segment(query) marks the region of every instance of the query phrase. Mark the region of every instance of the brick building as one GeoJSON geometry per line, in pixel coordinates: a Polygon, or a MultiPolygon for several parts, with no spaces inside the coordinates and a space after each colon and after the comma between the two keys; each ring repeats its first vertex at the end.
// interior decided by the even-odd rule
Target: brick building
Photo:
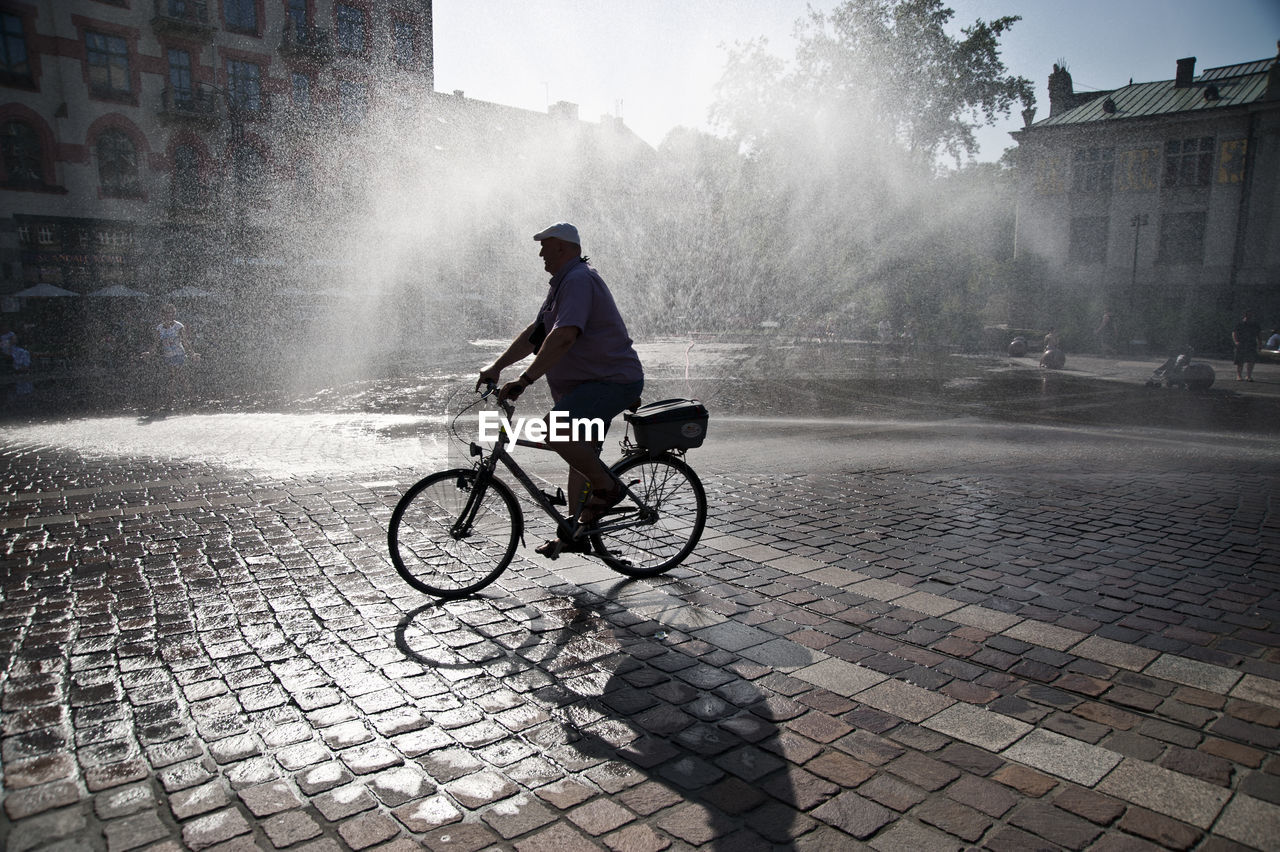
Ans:
{"type": "Polygon", "coordinates": [[[0,142],[4,146],[0,163],[0,295],[44,282],[84,294],[115,283],[154,291],[200,280],[202,272],[252,243],[255,212],[298,201],[281,195],[280,188],[315,180],[307,149],[336,126],[356,121],[391,90],[399,97],[429,97],[433,87],[431,0],[14,0],[0,0],[0,142]]]}
{"type": "Polygon", "coordinates": [[[1020,178],[1016,240],[1018,255],[1042,258],[1046,263],[1046,286],[1098,316],[1107,309],[1124,318],[1128,337],[1171,346],[1185,340],[1216,346],[1244,308],[1257,310],[1264,323],[1280,323],[1280,62],[1273,58],[1196,71],[1194,58],[1178,60],[1174,79],[1125,85],[1111,91],[1075,93],[1069,72],[1055,65],[1049,83],[1050,115],[1015,132],[1020,178]]]}
{"type": "Polygon", "coordinates": [[[192,307],[207,307],[200,328],[223,327],[227,338],[272,339],[305,331],[307,318],[327,314],[330,325],[359,320],[345,335],[358,342],[420,339],[424,314],[438,325],[462,311],[467,323],[509,310],[505,273],[528,264],[511,249],[545,213],[547,198],[590,219],[589,204],[573,196],[573,186],[621,185],[654,152],[618,119],[581,122],[576,104],[560,102],[539,113],[434,91],[432,0],[0,0],[0,323],[26,326],[43,348],[61,348],[63,339],[89,338],[81,347],[96,351],[103,305],[123,303],[96,298],[106,294],[214,293],[192,307]],[[43,299],[16,296],[37,285],[95,298],[43,299]],[[480,257],[490,275],[471,275],[466,293],[455,282],[480,257]]]}

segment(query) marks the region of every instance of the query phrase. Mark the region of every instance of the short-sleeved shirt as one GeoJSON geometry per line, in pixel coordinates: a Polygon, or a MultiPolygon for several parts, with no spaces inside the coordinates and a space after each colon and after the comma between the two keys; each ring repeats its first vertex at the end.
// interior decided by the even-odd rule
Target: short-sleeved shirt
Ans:
{"type": "Polygon", "coordinates": [[[1244,351],[1256,351],[1258,347],[1258,339],[1261,333],[1261,326],[1256,322],[1243,320],[1234,328],[1235,336],[1238,341],[1237,346],[1244,351]]]}
{"type": "Polygon", "coordinates": [[[576,327],[581,332],[568,351],[546,374],[553,397],[557,400],[578,385],[587,381],[627,383],[643,380],[643,368],[610,291],[598,273],[584,261],[578,259],[551,278],[548,294],[538,315],[548,334],[562,327],[576,327]]]}
{"type": "Polygon", "coordinates": [[[159,346],[162,357],[169,358],[185,355],[185,350],[182,343],[181,336],[184,327],[182,323],[175,320],[172,324],[162,323],[157,326],[156,330],[159,341],[159,346]]]}

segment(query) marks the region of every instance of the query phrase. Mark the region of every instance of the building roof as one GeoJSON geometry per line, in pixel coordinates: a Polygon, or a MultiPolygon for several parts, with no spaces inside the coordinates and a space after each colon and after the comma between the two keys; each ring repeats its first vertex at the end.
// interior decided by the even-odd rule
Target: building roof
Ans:
{"type": "Polygon", "coordinates": [[[1178,87],[1173,80],[1131,84],[1109,92],[1098,92],[1097,96],[1075,107],[1031,124],[1033,128],[1149,117],[1171,114],[1213,110],[1246,105],[1262,100],[1266,95],[1271,70],[1280,60],[1273,58],[1207,69],[1193,79],[1190,85],[1178,87]]]}
{"type": "Polygon", "coordinates": [[[430,97],[430,108],[427,120],[432,130],[423,129],[442,150],[451,147],[463,150],[474,150],[506,144],[516,148],[529,144],[530,140],[551,127],[570,127],[584,133],[595,133],[597,141],[608,142],[612,153],[651,155],[654,149],[619,118],[602,116],[599,123],[579,119],[575,105],[563,103],[555,105],[562,108],[542,112],[465,97],[460,91],[449,94],[434,92],[430,97]]]}

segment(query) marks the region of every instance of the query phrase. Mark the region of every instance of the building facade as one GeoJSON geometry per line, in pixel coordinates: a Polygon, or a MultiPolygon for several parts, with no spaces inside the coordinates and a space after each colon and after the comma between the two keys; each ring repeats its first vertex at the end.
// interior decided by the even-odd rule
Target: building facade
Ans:
{"type": "Polygon", "coordinates": [[[1280,324],[1280,63],[1274,58],[1197,71],[1194,58],[1178,60],[1173,80],[1129,84],[1111,91],[1076,93],[1068,71],[1055,65],[1050,80],[1050,115],[1015,132],[1020,175],[1016,240],[1018,255],[1043,259],[1047,286],[1097,317],[1107,310],[1122,318],[1127,338],[1157,345],[1218,345],[1244,309],[1252,309],[1266,324],[1280,324]]]}
{"type": "Polygon", "coordinates": [[[0,297],[44,282],[83,295],[115,284],[156,294],[193,284],[223,265],[255,256],[255,219],[313,197],[318,177],[312,152],[317,142],[342,131],[387,98],[429,98],[433,90],[432,0],[0,0],[0,297]]]}

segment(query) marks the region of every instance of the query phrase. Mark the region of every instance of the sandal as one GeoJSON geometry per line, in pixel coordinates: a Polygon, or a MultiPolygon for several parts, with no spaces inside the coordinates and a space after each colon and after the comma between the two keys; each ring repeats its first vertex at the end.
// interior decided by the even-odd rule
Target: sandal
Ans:
{"type": "Polygon", "coordinates": [[[580,539],[566,540],[556,537],[547,540],[535,548],[536,553],[554,561],[561,553],[589,553],[591,548],[589,541],[584,538],[580,539]]]}
{"type": "Polygon", "coordinates": [[[583,525],[596,522],[612,508],[621,502],[626,495],[621,486],[616,486],[612,491],[592,491],[579,513],[578,522],[583,525]]]}

